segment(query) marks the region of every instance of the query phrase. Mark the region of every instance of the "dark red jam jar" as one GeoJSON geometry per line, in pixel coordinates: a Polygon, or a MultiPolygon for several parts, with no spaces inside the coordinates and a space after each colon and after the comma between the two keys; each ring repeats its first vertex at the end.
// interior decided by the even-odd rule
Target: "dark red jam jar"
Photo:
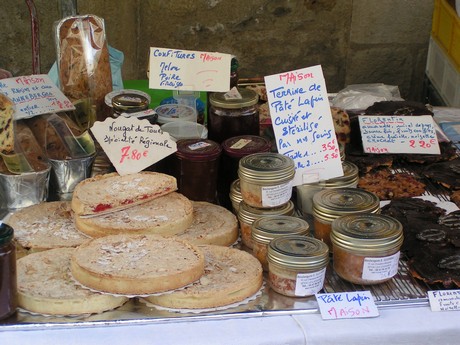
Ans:
{"type": "Polygon", "coordinates": [[[267,139],[263,137],[255,135],[242,135],[226,139],[222,144],[222,156],[220,162],[220,171],[218,179],[218,187],[219,201],[221,205],[231,210],[232,207],[229,195],[231,185],[238,177],[239,160],[244,157],[250,154],[262,152],[269,152],[271,149],[271,142],[267,139]]]}
{"type": "Polygon", "coordinates": [[[17,308],[17,284],[16,261],[16,255],[15,246],[13,241],[14,233],[13,228],[3,222],[0,225],[0,319],[4,319],[14,314],[17,308]]]}
{"type": "Polygon", "coordinates": [[[209,96],[209,102],[210,104],[208,118],[208,138],[217,142],[221,143],[227,139],[235,136],[244,135],[259,135],[259,123],[258,96],[255,91],[245,88],[237,88],[241,98],[227,98],[227,93],[211,93],[209,96]]]}
{"type": "Polygon", "coordinates": [[[219,167],[219,163],[222,150],[221,145],[211,140],[195,138],[196,139],[182,139],[177,142],[177,150],[170,160],[170,164],[171,174],[177,179],[178,191],[189,199],[196,201],[204,201],[213,203],[217,203],[217,182],[219,167]]]}

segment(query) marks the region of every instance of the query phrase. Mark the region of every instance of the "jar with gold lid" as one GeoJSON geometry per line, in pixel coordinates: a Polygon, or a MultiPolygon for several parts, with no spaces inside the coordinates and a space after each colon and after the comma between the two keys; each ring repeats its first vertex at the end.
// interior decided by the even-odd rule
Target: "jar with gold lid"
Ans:
{"type": "Polygon", "coordinates": [[[293,159],[287,156],[278,153],[266,152],[261,152],[248,155],[240,159],[239,163],[238,174],[240,181],[240,186],[243,199],[250,206],[261,208],[268,208],[281,206],[289,201],[292,195],[292,184],[295,173],[295,164],[293,159]]]}
{"type": "Polygon", "coordinates": [[[232,137],[242,135],[259,135],[259,111],[257,106],[259,98],[256,92],[247,88],[234,88],[235,94],[231,92],[216,92],[209,95],[208,131],[209,138],[221,144],[225,140],[232,137]]]}
{"type": "Polygon", "coordinates": [[[285,235],[300,235],[309,236],[309,224],[303,219],[293,216],[275,216],[264,216],[254,221],[251,227],[251,232],[253,247],[253,254],[261,263],[264,270],[268,272],[267,252],[270,241],[278,237],[285,235]]]}
{"type": "Polygon", "coordinates": [[[326,271],[329,261],[329,250],[327,245],[323,242],[314,238],[297,235],[286,235],[275,238],[269,243],[267,255],[268,264],[269,268],[268,279],[270,286],[276,292],[286,296],[295,297],[303,297],[313,295],[317,293],[323,288],[326,271]]]}
{"type": "Polygon", "coordinates": [[[253,207],[242,201],[239,207],[237,217],[239,221],[241,234],[242,243],[251,250],[253,248],[252,231],[252,225],[254,221],[261,217],[266,216],[278,216],[280,215],[293,216],[295,212],[295,208],[294,203],[290,201],[282,206],[262,209],[253,207]]]}
{"type": "Polygon", "coordinates": [[[397,274],[400,254],[400,248],[403,242],[403,228],[401,223],[396,219],[386,215],[367,213],[362,214],[343,216],[336,219],[332,222],[331,240],[333,248],[333,266],[336,273],[343,279],[356,284],[368,285],[382,283],[389,280],[397,274]]]}
{"type": "Polygon", "coordinates": [[[356,188],[359,180],[359,169],[355,164],[347,161],[342,161],[343,176],[333,178],[296,186],[297,204],[298,208],[302,213],[302,215],[306,217],[312,214],[313,195],[324,189],[347,188],[356,188]]]}
{"type": "Polygon", "coordinates": [[[2,222],[0,225],[0,319],[4,319],[14,314],[17,308],[17,284],[16,261],[16,249],[13,241],[14,231],[12,227],[2,222]]]}
{"type": "Polygon", "coordinates": [[[121,93],[113,96],[112,101],[112,107],[114,112],[114,116],[116,117],[123,113],[130,113],[139,112],[148,109],[150,102],[149,98],[145,95],[139,93],[127,92],[125,93],[121,93]]]}
{"type": "Polygon", "coordinates": [[[244,199],[242,199],[240,187],[240,182],[238,178],[231,183],[230,188],[229,197],[231,201],[232,207],[232,212],[237,215],[240,204],[240,202],[244,199]]]}
{"type": "Polygon", "coordinates": [[[313,206],[312,211],[313,215],[314,237],[323,241],[331,248],[330,234],[332,221],[338,217],[352,214],[365,213],[380,213],[380,201],[377,195],[371,192],[356,188],[337,188],[335,189],[327,189],[317,192],[313,197],[313,206]]]}

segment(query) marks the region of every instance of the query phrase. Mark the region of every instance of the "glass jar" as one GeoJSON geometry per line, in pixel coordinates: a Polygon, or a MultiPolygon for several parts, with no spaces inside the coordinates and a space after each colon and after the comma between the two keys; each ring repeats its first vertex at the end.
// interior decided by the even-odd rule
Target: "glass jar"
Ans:
{"type": "Polygon", "coordinates": [[[141,94],[137,93],[131,93],[129,92],[125,93],[121,93],[112,97],[112,106],[114,114],[114,117],[118,117],[121,113],[133,113],[143,111],[149,108],[150,100],[145,96],[141,94]]]}
{"type": "Polygon", "coordinates": [[[298,235],[309,236],[309,224],[304,220],[300,218],[292,216],[264,216],[259,218],[252,223],[251,230],[253,249],[253,254],[261,263],[264,271],[268,271],[268,264],[267,257],[268,245],[272,239],[285,235],[298,235]]]}
{"type": "Polygon", "coordinates": [[[211,140],[195,138],[196,139],[182,139],[177,142],[177,150],[170,160],[169,167],[171,174],[177,179],[178,191],[188,198],[195,201],[204,201],[213,203],[217,203],[217,182],[220,156],[222,151],[221,146],[217,143],[211,140]]]}
{"type": "Polygon", "coordinates": [[[230,184],[238,178],[238,174],[239,160],[244,157],[250,154],[262,152],[269,152],[271,148],[271,144],[269,140],[263,137],[251,135],[243,135],[230,138],[226,140],[222,143],[222,157],[221,155],[218,183],[219,200],[221,205],[229,209],[231,205],[229,198],[230,184]]]}
{"type": "Polygon", "coordinates": [[[343,216],[336,219],[332,222],[331,240],[333,247],[333,266],[336,273],[343,279],[356,284],[370,285],[382,283],[389,280],[397,274],[400,254],[400,248],[403,242],[403,233],[402,224],[397,220],[389,216],[379,214],[366,213],[362,214],[343,216]]]}
{"type": "Polygon", "coordinates": [[[327,266],[329,262],[329,250],[327,245],[321,241],[314,238],[296,235],[288,235],[278,237],[271,241],[268,247],[267,257],[269,269],[268,280],[271,288],[278,293],[291,297],[303,297],[313,295],[317,293],[323,288],[327,266]]]}
{"type": "Polygon", "coordinates": [[[331,179],[300,185],[296,187],[298,208],[304,217],[312,216],[313,197],[316,193],[324,189],[347,188],[356,188],[359,180],[359,169],[355,164],[347,161],[342,161],[343,176],[336,177],[331,179]]]}
{"type": "Polygon", "coordinates": [[[239,207],[242,200],[239,179],[235,179],[237,180],[233,181],[230,187],[230,191],[229,195],[232,205],[232,211],[234,214],[238,214],[239,207]]]}
{"type": "Polygon", "coordinates": [[[238,172],[242,196],[244,201],[251,206],[261,208],[267,208],[276,207],[284,204],[289,201],[292,195],[292,184],[295,173],[295,164],[292,158],[276,153],[266,152],[268,153],[257,153],[251,154],[240,159],[238,172]]]}
{"type": "Polygon", "coordinates": [[[209,139],[213,140],[220,143],[229,138],[236,136],[249,134],[250,135],[259,135],[259,111],[257,106],[258,100],[258,96],[256,92],[247,88],[237,88],[241,98],[228,97],[228,93],[211,93],[209,97],[208,132],[209,139]]]}
{"type": "Polygon", "coordinates": [[[338,188],[334,189],[327,189],[317,192],[313,197],[313,217],[314,237],[323,241],[331,248],[330,234],[332,221],[341,216],[360,213],[380,213],[380,200],[374,193],[356,188],[338,188]]]}
{"type": "Polygon", "coordinates": [[[254,221],[261,217],[265,216],[276,215],[276,216],[280,215],[293,216],[295,212],[294,202],[290,201],[283,205],[278,207],[261,209],[252,207],[243,201],[242,200],[239,207],[237,216],[239,221],[242,243],[251,250],[253,248],[252,231],[252,225],[254,221]]]}
{"type": "Polygon", "coordinates": [[[0,319],[4,319],[14,314],[17,308],[17,284],[16,261],[16,252],[14,242],[13,243],[14,232],[13,228],[3,222],[0,225],[0,319]]]}

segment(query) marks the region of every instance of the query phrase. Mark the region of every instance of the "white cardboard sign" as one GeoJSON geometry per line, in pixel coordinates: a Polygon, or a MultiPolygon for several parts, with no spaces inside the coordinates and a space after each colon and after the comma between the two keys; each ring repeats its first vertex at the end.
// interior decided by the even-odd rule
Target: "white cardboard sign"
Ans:
{"type": "Polygon", "coordinates": [[[76,109],[72,103],[52,81],[45,73],[40,75],[34,75],[9,78],[0,80],[0,93],[4,94],[12,100],[16,107],[15,120],[27,118],[42,114],[72,110],[76,109]]]}
{"type": "Polygon", "coordinates": [[[336,319],[366,318],[380,316],[374,300],[370,292],[371,291],[357,291],[355,292],[334,293],[320,294],[315,294],[316,298],[323,319],[327,320],[336,319]]]}
{"type": "Polygon", "coordinates": [[[206,52],[150,47],[149,75],[149,88],[154,89],[178,90],[193,91],[204,91],[225,92],[230,89],[231,55],[213,52],[206,52]]]}
{"type": "Polygon", "coordinates": [[[423,154],[440,154],[440,150],[437,138],[435,125],[432,116],[428,115],[416,116],[373,116],[359,115],[359,120],[364,152],[369,153],[400,153],[423,154]]]}
{"type": "Polygon", "coordinates": [[[430,307],[432,311],[460,311],[460,290],[436,290],[434,291],[428,291],[428,295],[429,299],[430,307]]]}
{"type": "Polygon", "coordinates": [[[295,161],[296,174],[292,184],[295,186],[310,182],[313,175],[315,180],[325,180],[343,175],[339,149],[336,137],[324,78],[321,66],[320,65],[265,77],[265,82],[271,117],[277,144],[278,152],[290,157],[295,161]]]}
{"type": "Polygon", "coordinates": [[[167,132],[163,132],[158,125],[153,125],[146,119],[141,120],[130,117],[120,116],[117,118],[107,118],[102,122],[96,121],[91,128],[91,131],[112,163],[119,174],[124,175],[138,172],[177,151],[176,143],[172,140],[167,132]]]}

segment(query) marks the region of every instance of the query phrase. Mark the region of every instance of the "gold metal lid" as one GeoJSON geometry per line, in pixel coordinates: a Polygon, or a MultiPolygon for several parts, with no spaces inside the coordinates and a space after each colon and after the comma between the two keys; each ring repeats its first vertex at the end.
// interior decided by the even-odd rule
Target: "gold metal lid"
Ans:
{"type": "Polygon", "coordinates": [[[230,198],[232,202],[234,202],[238,203],[242,201],[243,200],[240,187],[240,182],[238,178],[231,183],[230,188],[229,198],[230,198]]]}
{"type": "Polygon", "coordinates": [[[252,238],[259,243],[267,244],[274,238],[284,235],[303,235],[307,236],[309,233],[309,223],[300,218],[292,216],[276,215],[272,215],[270,216],[264,216],[254,221],[251,227],[252,238]]]}
{"type": "Polygon", "coordinates": [[[257,219],[263,216],[274,215],[284,215],[291,216],[295,213],[294,203],[290,200],[289,202],[283,205],[277,207],[269,208],[256,208],[249,205],[242,200],[239,205],[238,216],[239,220],[247,224],[251,224],[257,219]]]}
{"type": "Polygon", "coordinates": [[[293,179],[295,172],[295,164],[293,159],[287,156],[278,153],[266,152],[261,152],[248,155],[240,159],[238,173],[240,179],[256,184],[281,183],[293,179]]]}
{"type": "Polygon", "coordinates": [[[367,255],[378,255],[384,252],[393,251],[398,251],[403,241],[403,225],[396,219],[386,215],[370,213],[359,214],[343,216],[335,219],[331,225],[331,241],[333,245],[358,254],[367,255]]]}
{"type": "Polygon", "coordinates": [[[315,238],[298,235],[286,235],[275,238],[268,245],[267,258],[268,262],[274,264],[291,269],[298,270],[306,269],[309,270],[318,270],[327,266],[329,261],[329,250],[327,245],[323,242],[315,238]]]}
{"type": "Polygon", "coordinates": [[[343,175],[335,178],[329,179],[324,182],[324,188],[331,188],[348,187],[357,184],[359,177],[359,170],[357,166],[353,163],[346,161],[342,162],[343,175]]]}
{"type": "Polygon", "coordinates": [[[130,113],[141,111],[148,109],[149,105],[149,99],[142,95],[134,93],[122,93],[117,95],[112,98],[112,105],[115,111],[130,113]]]}
{"type": "Polygon", "coordinates": [[[313,197],[313,216],[319,219],[332,222],[335,219],[341,216],[359,213],[380,213],[380,200],[376,194],[357,188],[337,188],[335,189],[325,189],[316,193],[313,197]]]}
{"type": "Polygon", "coordinates": [[[213,106],[228,109],[237,109],[252,106],[258,103],[259,97],[255,91],[247,88],[238,88],[238,92],[239,92],[242,98],[240,99],[230,98],[226,98],[226,92],[217,92],[209,94],[209,103],[213,106]]]}

